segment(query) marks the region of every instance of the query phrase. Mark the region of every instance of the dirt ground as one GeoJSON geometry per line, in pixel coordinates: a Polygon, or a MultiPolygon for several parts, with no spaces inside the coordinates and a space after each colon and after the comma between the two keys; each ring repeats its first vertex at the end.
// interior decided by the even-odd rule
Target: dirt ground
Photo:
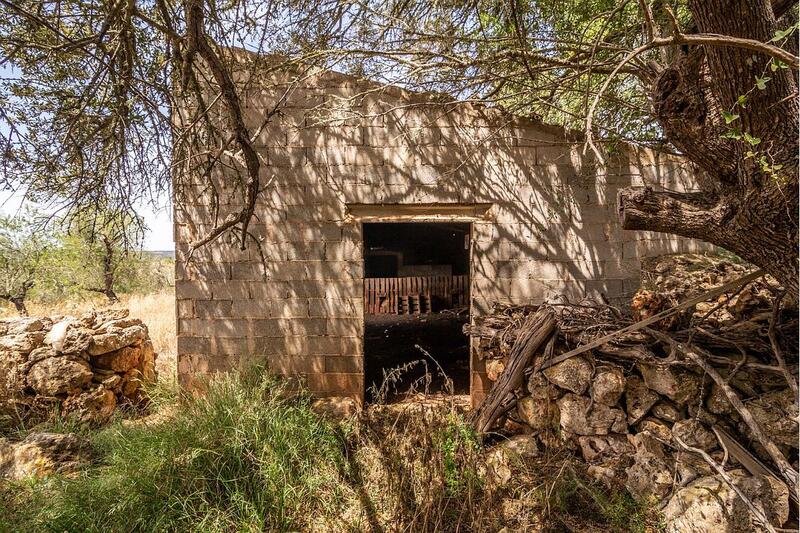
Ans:
{"type": "Polygon", "coordinates": [[[446,391],[444,375],[453,382],[453,393],[458,394],[469,394],[469,347],[468,338],[462,331],[462,327],[468,320],[468,315],[445,312],[418,316],[410,315],[365,315],[365,379],[368,401],[375,401],[378,390],[383,386],[384,400],[396,400],[410,392],[423,392],[434,393],[446,391]],[[430,377],[430,381],[426,381],[426,372],[430,377]]]}

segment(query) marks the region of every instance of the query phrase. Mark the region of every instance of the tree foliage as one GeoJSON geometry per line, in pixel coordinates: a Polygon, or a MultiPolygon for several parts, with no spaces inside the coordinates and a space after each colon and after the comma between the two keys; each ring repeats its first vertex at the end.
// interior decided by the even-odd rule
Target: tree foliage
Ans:
{"type": "MultiPolygon", "coordinates": [[[[202,0],[102,2],[95,0],[0,0],[0,56],[14,74],[0,83],[0,118],[7,132],[2,179],[12,188],[25,188],[32,198],[56,196],[69,215],[102,207],[115,213],[130,212],[141,199],[169,190],[170,178],[213,189],[212,177],[222,169],[237,182],[242,208],[234,213],[215,210],[214,223],[190,250],[232,232],[245,247],[256,200],[263,188],[261,156],[252,146],[264,128],[245,128],[240,100],[251,82],[289,65],[299,78],[313,66],[333,68],[391,83],[486,103],[564,126],[570,139],[583,139],[601,164],[612,143],[640,144],[688,156],[704,179],[702,191],[679,195],[664,191],[628,191],[620,196],[624,226],[696,237],[720,245],[769,270],[797,293],[797,10],[795,1],[779,0],[485,0],[432,2],[424,0],[319,0],[234,1],[221,4],[202,0]],[[179,121],[172,121],[177,102],[189,103],[179,121]]],[[[279,106],[265,117],[265,125],[280,114],[279,106]]]]}
{"type": "Polygon", "coordinates": [[[12,303],[20,314],[27,315],[27,310],[25,302],[45,267],[48,251],[53,242],[48,236],[42,235],[34,221],[34,213],[29,211],[23,214],[13,217],[6,216],[0,217],[0,299],[12,303]]]}

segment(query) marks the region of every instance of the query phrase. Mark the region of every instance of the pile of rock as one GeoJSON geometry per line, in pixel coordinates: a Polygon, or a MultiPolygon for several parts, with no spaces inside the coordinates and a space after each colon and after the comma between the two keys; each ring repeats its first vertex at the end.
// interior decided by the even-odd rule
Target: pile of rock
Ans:
{"type": "MultiPolygon", "coordinates": [[[[567,447],[586,462],[588,475],[609,486],[625,487],[635,499],[660,502],[671,531],[752,531],[761,528],[744,501],[697,450],[702,450],[716,464],[723,467],[734,484],[775,527],[783,527],[789,516],[789,490],[778,474],[781,470],[719,385],[689,360],[670,353],[670,341],[662,341],[667,334],[650,330],[629,334],[538,372],[528,367],[523,386],[514,393],[515,406],[499,422],[506,431],[517,435],[512,441],[515,448],[530,450],[567,447]],[[748,470],[722,444],[725,435],[737,441],[752,457],[773,468],[774,476],[748,470]]],[[[747,285],[733,297],[716,302],[732,319],[711,324],[694,320],[682,326],[672,321],[656,325],[681,343],[702,346],[715,368],[795,471],[798,467],[798,401],[788,382],[797,380],[797,309],[786,304],[781,312],[772,309],[775,298],[764,292],[764,281],[747,285]],[[773,345],[785,355],[784,371],[774,360],[773,345]],[[736,302],[746,297],[747,307],[736,302]]],[[[535,360],[540,362],[634,322],[634,318],[606,305],[583,302],[580,306],[556,305],[558,330],[535,360]]],[[[466,329],[479,339],[479,355],[485,359],[489,380],[500,379],[524,317],[538,309],[534,306],[496,308],[496,312],[466,329]]],[[[708,309],[699,314],[708,318],[708,309]]]]}
{"type": "Polygon", "coordinates": [[[86,423],[100,424],[108,420],[118,405],[139,402],[142,396],[141,384],[156,379],[155,364],[156,356],[145,325],[138,319],[130,318],[127,309],[86,313],[80,317],[36,317],[12,319],[0,321],[0,414],[19,416],[32,411],[40,411],[57,407],[65,414],[86,423]]]}

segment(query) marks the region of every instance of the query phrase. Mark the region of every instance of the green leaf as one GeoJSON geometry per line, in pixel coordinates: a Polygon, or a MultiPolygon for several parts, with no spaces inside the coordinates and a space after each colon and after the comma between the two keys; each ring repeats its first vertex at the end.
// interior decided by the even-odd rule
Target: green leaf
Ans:
{"type": "Polygon", "coordinates": [[[733,122],[738,119],[740,115],[731,113],[731,112],[726,111],[722,111],[722,115],[724,119],[726,124],[729,124],[733,122]]]}
{"type": "Polygon", "coordinates": [[[732,128],[728,130],[728,131],[721,135],[721,137],[731,139],[738,140],[742,138],[742,134],[740,130],[737,128],[732,128]]]}
{"type": "Polygon", "coordinates": [[[767,42],[776,42],[784,39],[793,33],[796,28],[800,27],[800,23],[790,26],[783,30],[776,31],[772,39],[767,42]]]}
{"type": "Polygon", "coordinates": [[[737,103],[740,107],[745,108],[746,108],[747,96],[745,95],[740,95],[737,100],[737,103]]]}
{"type": "Polygon", "coordinates": [[[746,132],[742,135],[744,135],[744,140],[748,143],[753,146],[760,144],[761,140],[760,138],[753,136],[746,132]]]}
{"type": "Polygon", "coordinates": [[[767,82],[771,80],[771,78],[769,77],[757,77],[756,80],[756,85],[759,90],[765,90],[767,82]]]}
{"type": "Polygon", "coordinates": [[[747,153],[746,151],[745,159],[754,158],[756,155],[756,153],[752,151],[748,151],[747,153]]]}

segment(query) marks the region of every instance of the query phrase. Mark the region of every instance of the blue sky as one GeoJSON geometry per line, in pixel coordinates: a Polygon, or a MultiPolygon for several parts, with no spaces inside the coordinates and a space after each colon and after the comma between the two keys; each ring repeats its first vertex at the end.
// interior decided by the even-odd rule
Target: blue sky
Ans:
{"type": "MultiPolygon", "coordinates": [[[[158,251],[174,249],[172,225],[172,212],[170,202],[165,198],[161,204],[156,207],[145,205],[137,207],[137,213],[144,218],[147,228],[143,245],[144,250],[158,251]]],[[[0,191],[0,215],[15,215],[19,213],[23,203],[23,198],[21,194],[15,194],[9,191],[0,191]]],[[[48,212],[47,206],[38,205],[34,206],[41,211],[48,212]]]]}

